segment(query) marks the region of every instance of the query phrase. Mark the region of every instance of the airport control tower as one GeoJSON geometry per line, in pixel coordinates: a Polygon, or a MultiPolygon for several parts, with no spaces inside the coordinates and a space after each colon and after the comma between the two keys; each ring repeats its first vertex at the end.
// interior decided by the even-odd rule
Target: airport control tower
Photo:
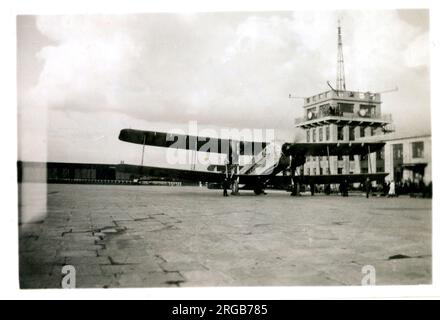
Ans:
{"type": "MultiPolygon", "coordinates": [[[[325,142],[343,142],[373,140],[381,140],[379,136],[392,130],[391,120],[391,114],[382,114],[381,109],[381,93],[351,91],[346,89],[345,84],[344,63],[343,59],[341,29],[338,23],[338,38],[337,83],[335,88],[304,99],[304,116],[295,120],[295,126],[304,129],[306,133],[306,142],[314,143],[325,142]]],[[[300,174],[313,175],[367,173],[384,172],[384,155],[382,151],[363,157],[358,156],[324,157],[308,157],[300,174]]]]}

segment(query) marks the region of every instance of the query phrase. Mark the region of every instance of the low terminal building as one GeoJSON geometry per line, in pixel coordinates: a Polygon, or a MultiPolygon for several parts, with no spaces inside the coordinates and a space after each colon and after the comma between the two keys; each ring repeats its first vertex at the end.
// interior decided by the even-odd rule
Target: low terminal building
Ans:
{"type": "MultiPolygon", "coordinates": [[[[108,164],[97,164],[75,163],[53,162],[29,162],[17,161],[18,177],[18,182],[32,182],[65,183],[96,182],[113,181],[117,180],[117,166],[108,164]]],[[[120,179],[124,181],[129,179],[120,179]]]]}
{"type": "Polygon", "coordinates": [[[393,134],[385,136],[384,159],[385,157],[385,172],[390,173],[385,179],[403,183],[408,182],[413,182],[418,183],[422,181],[426,185],[432,183],[432,170],[431,147],[431,135],[429,134],[413,136],[398,136],[393,134]]]}
{"type": "Polygon", "coordinates": [[[133,166],[127,165],[123,163],[119,164],[68,163],[64,162],[39,162],[17,161],[17,178],[19,183],[24,182],[51,183],[67,183],[90,184],[146,184],[169,185],[194,185],[194,183],[182,181],[167,177],[149,177],[144,175],[139,172],[133,171],[133,166]]]}

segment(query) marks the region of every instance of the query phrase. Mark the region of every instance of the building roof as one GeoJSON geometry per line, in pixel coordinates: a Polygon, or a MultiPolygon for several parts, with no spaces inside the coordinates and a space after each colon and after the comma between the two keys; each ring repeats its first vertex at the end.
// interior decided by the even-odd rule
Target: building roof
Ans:
{"type": "Polygon", "coordinates": [[[431,137],[431,133],[420,134],[414,135],[404,134],[393,133],[389,134],[383,135],[383,139],[384,141],[403,140],[415,139],[420,138],[424,138],[431,137]]]}

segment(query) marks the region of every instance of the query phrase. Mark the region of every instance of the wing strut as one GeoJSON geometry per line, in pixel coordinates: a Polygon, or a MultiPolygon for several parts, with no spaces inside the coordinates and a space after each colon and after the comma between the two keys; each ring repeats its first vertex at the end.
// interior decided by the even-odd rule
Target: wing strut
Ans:
{"type": "Polygon", "coordinates": [[[298,185],[294,180],[294,178],[296,167],[294,168],[293,156],[291,155],[289,156],[290,162],[290,180],[291,196],[298,196],[298,185]]]}
{"type": "Polygon", "coordinates": [[[143,141],[142,153],[141,160],[141,166],[143,166],[144,158],[144,153],[146,138],[145,134],[144,136],[143,141]]]}

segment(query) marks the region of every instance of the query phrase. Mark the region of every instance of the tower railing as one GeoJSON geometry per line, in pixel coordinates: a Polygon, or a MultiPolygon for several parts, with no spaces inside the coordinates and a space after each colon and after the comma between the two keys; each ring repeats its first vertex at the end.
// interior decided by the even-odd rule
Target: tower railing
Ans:
{"type": "Polygon", "coordinates": [[[380,93],[370,92],[348,91],[334,91],[328,90],[330,91],[323,92],[319,94],[305,98],[305,106],[308,106],[312,104],[320,103],[323,101],[330,99],[341,99],[348,100],[363,101],[366,103],[380,103],[381,96],[380,93]]]}

